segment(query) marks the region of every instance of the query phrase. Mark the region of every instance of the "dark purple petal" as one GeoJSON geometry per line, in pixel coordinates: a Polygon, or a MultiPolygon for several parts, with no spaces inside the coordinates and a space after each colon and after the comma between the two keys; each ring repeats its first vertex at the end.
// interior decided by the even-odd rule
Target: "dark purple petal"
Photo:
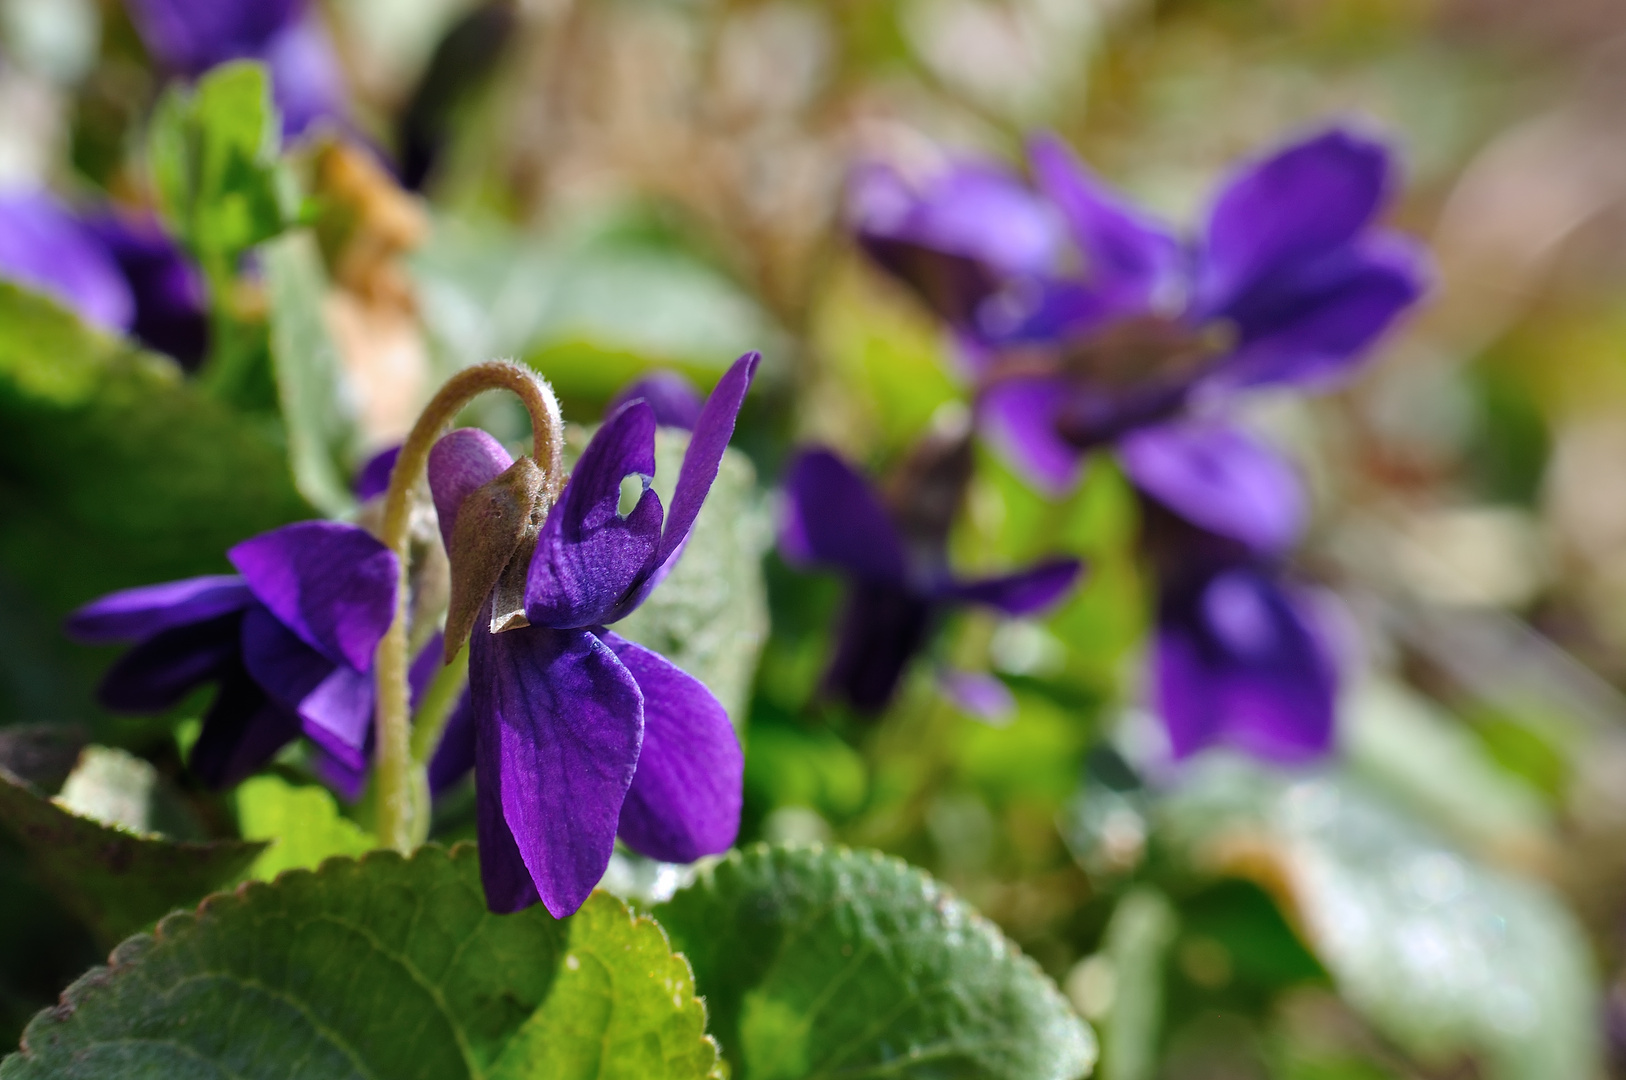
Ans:
{"type": "Polygon", "coordinates": [[[0,198],[0,277],[47,295],[103,329],[122,330],[129,326],[135,313],[134,298],[116,262],[95,236],[50,195],[42,191],[14,192],[0,198]]]}
{"type": "Polygon", "coordinates": [[[354,484],[354,491],[358,500],[365,501],[385,494],[388,488],[395,463],[402,447],[398,444],[380,451],[367,460],[356,477],[354,484]]]}
{"type": "MultiPolygon", "coordinates": [[[[1032,345],[1054,348],[1072,338],[1083,336],[1121,317],[1137,315],[1145,310],[1145,301],[1136,297],[1130,289],[1103,290],[1069,278],[1027,278],[1013,282],[978,305],[970,335],[997,351],[1015,346],[1032,345]]],[[[988,360],[978,364],[973,357],[972,368],[980,374],[993,366],[988,360]]]]}
{"type": "Polygon", "coordinates": [[[159,632],[126,652],[105,674],[97,690],[98,701],[113,712],[156,713],[173,707],[200,684],[218,678],[235,665],[239,649],[240,612],[233,612],[207,620],[183,625],[159,632]]]}
{"type": "Polygon", "coordinates": [[[310,770],[320,782],[348,803],[356,803],[364,793],[369,773],[367,767],[357,767],[339,759],[328,753],[318,745],[312,748],[308,760],[310,770]]]}
{"type": "Polygon", "coordinates": [[[1428,279],[1428,261],[1420,249],[1408,239],[1392,234],[1378,234],[1281,279],[1266,283],[1235,306],[1231,317],[1240,335],[1237,350],[1216,369],[1216,381],[1232,386],[1278,383],[1308,385],[1325,384],[1343,376],[1393,321],[1423,295],[1428,279]]]}
{"type": "Polygon", "coordinates": [[[267,42],[262,54],[270,73],[274,101],[280,113],[284,138],[292,139],[302,134],[318,120],[327,119],[342,125],[348,115],[348,95],[342,68],[332,42],[320,20],[308,15],[284,29],[267,42]]]}
{"type": "Polygon", "coordinates": [[[703,402],[700,394],[686,377],[674,371],[654,371],[642,377],[619,392],[606,409],[606,417],[614,415],[623,405],[635,400],[645,400],[653,409],[657,425],[675,427],[693,431],[702,410],[703,402]]]}
{"type": "Polygon", "coordinates": [[[779,547],[787,560],[801,564],[824,564],[837,567],[862,580],[900,584],[907,578],[908,566],[903,540],[887,512],[867,482],[831,451],[813,448],[797,454],[786,474],[779,547]]]}
{"type": "Polygon", "coordinates": [[[427,474],[444,545],[449,549],[458,511],[467,496],[505,471],[514,460],[495,438],[479,428],[461,428],[450,432],[436,442],[428,457],[427,474]]]}
{"type": "Polygon", "coordinates": [[[993,607],[1011,616],[1023,616],[1035,613],[1057,602],[1075,586],[1083,571],[1082,562],[1068,558],[1049,561],[1016,573],[990,578],[948,583],[941,591],[942,598],[961,603],[973,603],[993,607]]]}
{"type": "Polygon", "coordinates": [[[728,849],[738,834],[743,790],[743,752],[724,708],[703,684],[654,652],[605,630],[600,634],[637,682],[644,700],[644,733],[637,769],[621,809],[618,835],[632,850],[659,861],[686,863],[728,849]]]}
{"type": "Polygon", "coordinates": [[[66,632],[76,640],[91,644],[146,638],[165,630],[211,619],[227,613],[242,610],[253,602],[253,595],[241,578],[235,575],[214,575],[187,579],[119,591],[95,600],[72,613],[66,621],[66,632]]]}
{"type": "Polygon", "coordinates": [[[605,622],[654,561],[660,541],[662,506],[647,480],[654,474],[654,412],[647,403],[635,400],[599,428],[582,455],[558,502],[549,514],[538,537],[526,584],[526,616],[533,625],[571,629],[605,622]],[[619,512],[622,480],[630,476],[644,477],[644,489],[636,505],[623,517],[619,512]]]}
{"type": "Polygon", "coordinates": [[[488,906],[497,913],[516,910],[538,897],[556,918],[575,912],[603,875],[610,859],[623,802],[636,770],[643,733],[643,702],[635,679],[601,640],[589,632],[531,626],[494,635],[478,630],[471,636],[470,682],[476,728],[480,853],[488,906]]]}
{"type": "Polygon", "coordinates": [[[1271,448],[1237,428],[1215,424],[1188,423],[1144,429],[1128,436],[1119,443],[1119,458],[1127,475],[1141,492],[1175,514],[1204,529],[1239,541],[1259,553],[1281,553],[1297,541],[1305,516],[1304,493],[1293,467],[1271,448]]]}
{"type": "Polygon", "coordinates": [[[1185,257],[1180,243],[1171,232],[1102,185],[1062,141],[1046,134],[1031,141],[1029,152],[1037,183],[1063,214],[1086,257],[1086,275],[1094,288],[1120,295],[1142,306],[1178,299],[1184,284],[1185,257]]]}
{"type": "Polygon", "coordinates": [[[449,789],[475,768],[476,758],[476,737],[471,695],[466,689],[448,718],[440,740],[428,766],[428,777],[431,794],[438,796],[449,789]]]}
{"type": "Polygon", "coordinates": [[[1074,489],[1082,474],[1082,453],[1059,435],[1058,427],[1070,393],[1069,383],[1061,377],[1049,378],[1015,378],[992,384],[980,394],[977,405],[980,429],[985,437],[1028,483],[1057,496],[1074,489]]]}
{"type": "Polygon", "coordinates": [[[219,691],[203,718],[201,732],[190,753],[189,766],[209,788],[219,790],[232,786],[258,771],[300,733],[297,719],[276,706],[241,668],[235,668],[223,680],[219,691]]]}
{"type": "Polygon", "coordinates": [[[945,669],[938,672],[938,685],[941,692],[963,712],[992,725],[1000,726],[1010,722],[1016,708],[1015,698],[1002,680],[987,673],[945,669]]]}
{"type": "Polygon", "coordinates": [[[436,630],[422,647],[410,665],[408,679],[410,695],[409,706],[415,710],[424,694],[445,665],[443,655],[444,635],[436,630]]]}
{"type": "Polygon", "coordinates": [[[1161,600],[1153,654],[1156,701],[1167,725],[1174,757],[1182,759],[1210,745],[1224,744],[1272,761],[1289,764],[1311,760],[1332,750],[1337,674],[1306,602],[1263,571],[1243,567],[1218,574],[1194,588],[1179,590],[1161,600]]]}
{"type": "Polygon", "coordinates": [[[351,768],[362,769],[367,764],[366,745],[373,721],[374,685],[371,677],[326,657],[302,641],[269,612],[257,605],[243,616],[242,647],[244,668],[267,695],[286,712],[297,715],[307,736],[351,768]]]}
{"type": "Polygon", "coordinates": [[[255,596],[293,632],[332,661],[344,663],[359,672],[369,671],[378,645],[393,618],[399,565],[395,555],[360,527],[337,522],[311,521],[292,524],[247,540],[230,549],[228,557],[241,573],[255,596]]]}
{"type": "Polygon", "coordinates": [[[836,651],[822,681],[825,692],[845,701],[860,713],[877,713],[889,704],[910,661],[924,645],[935,623],[936,606],[909,589],[875,584],[855,583],[850,589],[837,633],[836,651]]]}
{"type": "Polygon", "coordinates": [[[123,275],[134,302],[134,315],[129,329],[144,345],[172,357],[186,370],[195,370],[202,362],[208,349],[209,331],[206,288],[201,274],[154,217],[105,212],[85,219],[85,226],[98,238],[123,275]]]}
{"type": "Polygon", "coordinates": [[[1199,320],[1224,316],[1230,308],[1261,283],[1291,272],[1295,266],[1318,259],[1351,242],[1373,219],[1389,195],[1392,167],[1388,150],[1381,142],[1347,129],[1336,128],[1289,145],[1266,158],[1243,165],[1222,188],[1210,214],[1196,289],[1195,314],[1199,320]]]}
{"type": "Polygon", "coordinates": [[[167,68],[192,77],[226,60],[261,54],[277,33],[294,22],[304,6],[299,0],[128,0],[129,15],[149,52],[167,68]]]}

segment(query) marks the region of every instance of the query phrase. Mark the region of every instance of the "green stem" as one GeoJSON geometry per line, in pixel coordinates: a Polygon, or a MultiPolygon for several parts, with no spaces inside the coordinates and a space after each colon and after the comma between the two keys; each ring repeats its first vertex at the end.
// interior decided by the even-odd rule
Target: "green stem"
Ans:
{"type": "Polygon", "coordinates": [[[376,653],[377,727],[375,770],[378,835],[382,845],[408,854],[424,833],[424,766],[414,761],[409,715],[408,641],[410,494],[426,467],[430,449],[462,409],[477,395],[488,390],[509,390],[521,398],[532,419],[535,460],[547,478],[547,497],[556,498],[563,481],[563,431],[557,402],[547,382],[528,368],[504,360],[475,365],[454,375],[427,405],[402,447],[386,495],[380,540],[397,555],[399,569],[395,616],[376,653]]]}
{"type": "Polygon", "coordinates": [[[468,649],[461,649],[449,663],[439,671],[424,694],[412,720],[411,746],[414,763],[426,766],[437,749],[446,725],[461,694],[467,685],[468,665],[468,649]]]}

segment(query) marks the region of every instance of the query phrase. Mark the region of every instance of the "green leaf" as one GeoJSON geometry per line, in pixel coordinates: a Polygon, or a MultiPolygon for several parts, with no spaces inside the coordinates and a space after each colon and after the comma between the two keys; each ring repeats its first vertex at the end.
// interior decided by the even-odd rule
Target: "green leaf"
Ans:
{"type": "Polygon", "coordinates": [[[990,923],[923,872],[879,853],[838,849],[760,846],[728,856],[658,910],[656,915],[691,961],[713,1017],[713,1028],[740,1080],[786,1080],[812,1076],[965,1077],[1071,1080],[1089,1073],[1097,1053],[1092,1032],[1071,1010],[1052,982],[990,923]]]}
{"type": "Polygon", "coordinates": [[[1371,783],[1342,772],[1289,779],[1236,759],[1218,758],[1201,763],[1159,808],[1161,836],[1201,866],[1257,879],[1276,894],[1336,983],[1342,997],[1387,1038],[1425,1065],[1448,1065],[1467,1053],[1480,1061],[1494,1080],[1531,1080],[1596,1074],[1600,1055],[1596,1017],[1602,1009],[1585,937],[1559,898],[1542,885],[1478,864],[1417,819],[1394,807],[1371,783]]]}
{"type": "Polygon", "coordinates": [[[231,275],[242,252],[279,232],[293,213],[287,182],[279,172],[280,121],[271,98],[268,74],[263,65],[243,60],[218,66],[200,78],[194,90],[174,85],[160,102],[153,119],[150,140],[151,165],[162,209],[178,236],[217,284],[231,275]]]}
{"type": "MultiPolygon", "coordinates": [[[[736,450],[727,451],[677,567],[630,617],[616,625],[616,631],[657,651],[706,684],[738,724],[743,715],[768,625],[766,590],[762,573],[762,558],[773,539],[769,517],[749,460],[736,450]]],[[[687,441],[685,432],[663,428],[657,432],[655,489],[664,504],[669,507],[687,441]]]]}
{"type": "Polygon", "coordinates": [[[109,967],[94,970],[67,989],[61,1007],[38,1014],[24,1034],[23,1051],[0,1064],[0,1079],[55,1077],[183,1080],[208,1077],[387,1077],[398,1080],[468,1077],[654,1077],[698,1080],[709,1075],[717,1058],[685,962],[667,948],[660,928],[605,893],[595,893],[577,916],[557,922],[539,905],[513,915],[492,915],[485,907],[474,848],[464,845],[452,851],[427,846],[409,859],[378,851],[358,861],[332,859],[315,872],[296,871],[207,900],[196,912],[171,915],[154,933],[127,940],[113,953],[109,967]]]}
{"type": "Polygon", "coordinates": [[[246,839],[268,841],[270,845],[249,870],[249,876],[266,881],[287,869],[314,868],[331,856],[359,856],[378,846],[374,838],[354,822],[341,816],[335,799],[326,789],[313,785],[295,786],[269,773],[247,780],[235,790],[240,830],[246,839]]]}
{"type": "Polygon", "coordinates": [[[1111,962],[1115,988],[1111,1010],[1103,1024],[1103,1047],[1102,1080],[1148,1080],[1156,1074],[1158,1045],[1162,1027],[1163,970],[1168,951],[1175,939],[1179,917],[1166,897],[1149,887],[1140,887],[1126,894],[1117,904],[1105,933],[1103,951],[1111,962]]]}
{"type": "Polygon", "coordinates": [[[174,364],[90,329],[49,299],[0,282],[0,452],[0,569],[36,594],[52,621],[70,607],[112,589],[226,569],[224,550],[244,537],[313,514],[292,486],[275,424],[239,417],[185,380],[174,364]]]}
{"type": "Polygon", "coordinates": [[[287,431],[289,460],[293,478],[301,493],[325,514],[340,517],[355,508],[347,467],[355,441],[355,427],[344,403],[347,399],[338,351],[327,330],[321,311],[326,275],[315,241],[308,231],[300,230],[266,244],[262,254],[269,294],[271,348],[281,413],[287,431]]]}
{"type": "MultiPolygon", "coordinates": [[[[184,842],[87,817],[52,799],[0,761],[0,821],[25,848],[33,875],[102,938],[112,942],[181,905],[193,902],[240,875],[259,854],[262,844],[232,840],[184,842]]],[[[114,796],[88,791],[94,780],[80,783],[79,804],[120,805],[127,813],[145,812],[132,809],[129,786],[114,796]]]]}

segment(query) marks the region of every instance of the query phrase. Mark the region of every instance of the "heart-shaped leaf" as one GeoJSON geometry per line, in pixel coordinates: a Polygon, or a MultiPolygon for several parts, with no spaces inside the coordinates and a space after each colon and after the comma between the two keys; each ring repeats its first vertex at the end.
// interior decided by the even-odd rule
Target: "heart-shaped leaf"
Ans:
{"type": "Polygon", "coordinates": [[[786,1080],[819,1076],[960,1077],[1069,1080],[1087,1075],[1097,1055],[1093,1032],[1070,1008],[1053,983],[992,924],[922,871],[878,853],[824,847],[758,847],[726,857],[656,912],[694,967],[697,985],[706,998],[715,1033],[740,1080],[786,1080]]]}
{"type": "Polygon", "coordinates": [[[485,907],[474,848],[462,846],[452,851],[427,846],[409,859],[378,851],[358,861],[332,859],[315,872],[296,871],[207,900],[196,912],[171,915],[151,934],[130,938],[115,951],[108,967],[94,970],[65,991],[60,1007],[40,1013],[25,1031],[22,1051],[0,1065],[3,1080],[52,1077],[188,1080],[195,1077],[410,1078],[707,1077],[717,1061],[685,961],[672,954],[658,925],[597,892],[575,917],[556,921],[539,905],[513,915],[492,915],[485,907]]]}

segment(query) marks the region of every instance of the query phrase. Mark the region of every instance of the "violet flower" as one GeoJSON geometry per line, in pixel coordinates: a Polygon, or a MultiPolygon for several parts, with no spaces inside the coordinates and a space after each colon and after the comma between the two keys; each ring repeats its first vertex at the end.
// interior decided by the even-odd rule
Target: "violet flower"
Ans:
{"type": "Polygon", "coordinates": [[[154,217],[107,210],[87,216],[83,221],[122,273],[133,301],[133,316],[127,328],[141,344],[174,358],[184,370],[195,371],[203,362],[209,346],[209,324],[206,289],[200,272],[154,217]]]}
{"type": "Polygon", "coordinates": [[[643,400],[649,403],[654,412],[657,425],[692,431],[701,413],[703,402],[698,392],[688,379],[675,371],[659,370],[646,374],[624,388],[612,400],[606,410],[606,418],[631,401],[643,400]]]}
{"type": "MultiPolygon", "coordinates": [[[[1083,567],[1077,559],[1054,559],[1010,575],[966,580],[955,577],[947,567],[946,540],[963,482],[946,498],[933,497],[932,488],[946,489],[955,485],[912,484],[905,487],[928,498],[923,513],[891,512],[868,483],[830,450],[818,448],[801,451],[787,471],[779,550],[792,564],[833,568],[849,580],[848,596],[837,634],[837,646],[824,678],[824,690],[864,713],[878,712],[889,703],[910,660],[921,651],[941,617],[956,605],[977,604],[1014,616],[1030,615],[1060,600],[1077,582],[1083,567]]],[[[948,470],[930,469],[940,477],[948,470]]]]}
{"type": "Polygon", "coordinates": [[[860,240],[872,255],[926,297],[942,296],[944,279],[960,283],[955,301],[933,303],[958,331],[979,382],[978,415],[985,432],[1034,483],[1060,491],[1077,481],[1081,452],[1178,415],[1195,403],[1270,384],[1315,388],[1347,374],[1381,333],[1422,294],[1426,259],[1412,242],[1375,224],[1393,191],[1393,163],[1384,144],[1348,129],[1332,127],[1239,167],[1218,189],[1199,237],[1187,242],[1107,189],[1056,139],[1041,137],[1030,146],[1036,190],[1004,175],[997,198],[964,196],[971,170],[964,165],[928,186],[913,189],[885,169],[862,174],[854,198],[860,240]],[[1009,237],[1028,237],[1010,251],[1009,237]]]}
{"type": "Polygon", "coordinates": [[[1211,425],[1155,428],[1129,437],[1120,450],[1125,470],[1143,497],[1145,541],[1157,581],[1156,623],[1151,654],[1151,692],[1177,760],[1212,745],[1226,745],[1279,764],[1299,764],[1324,755],[1333,748],[1338,671],[1324,623],[1309,593],[1288,580],[1281,561],[1303,526],[1303,495],[1291,468],[1269,449],[1236,429],[1211,425]]]}
{"type": "Polygon", "coordinates": [[[284,136],[296,137],[321,117],[343,122],[348,111],[343,75],[334,48],[316,12],[300,0],[126,0],[130,16],[148,50],[161,65],[184,78],[195,78],[218,64],[237,59],[265,61],[270,73],[273,97],[282,117],[284,136]]]}
{"type": "Polygon", "coordinates": [[[175,706],[197,687],[213,682],[218,688],[191,753],[190,766],[211,787],[224,788],[254,773],[301,732],[341,768],[358,777],[367,768],[374,699],[372,657],[393,616],[397,573],[396,556],[362,529],[335,522],[313,521],[291,524],[244,541],[227,552],[239,574],[200,577],[116,592],[80,608],[67,621],[70,635],[86,643],[136,642],[108,671],[97,692],[102,703],[114,712],[157,713],[175,706]]]}
{"type": "Polygon", "coordinates": [[[135,316],[135,299],[118,263],[91,229],[45,191],[11,192],[0,198],[0,277],[52,297],[91,323],[105,330],[123,331],[129,328],[135,316]]]}
{"type": "MultiPolygon", "coordinates": [[[[704,685],[657,654],[605,628],[633,611],[676,563],[716,473],[759,359],[753,352],[737,361],[721,379],[697,419],[667,514],[649,484],[654,471],[655,410],[642,399],[623,406],[594,435],[536,537],[523,587],[523,618],[494,633],[490,595],[470,637],[470,703],[474,732],[481,872],[489,908],[507,913],[541,901],[556,918],[575,912],[604,873],[617,836],[632,850],[662,861],[686,862],[727,849],[738,833],[744,757],[724,708],[704,685]],[[642,477],[643,492],[629,512],[619,513],[622,481],[642,477]]],[[[501,477],[513,461],[483,430],[462,428],[444,437],[430,453],[429,480],[453,566],[454,592],[463,560],[457,526],[469,495],[501,477]]]]}

